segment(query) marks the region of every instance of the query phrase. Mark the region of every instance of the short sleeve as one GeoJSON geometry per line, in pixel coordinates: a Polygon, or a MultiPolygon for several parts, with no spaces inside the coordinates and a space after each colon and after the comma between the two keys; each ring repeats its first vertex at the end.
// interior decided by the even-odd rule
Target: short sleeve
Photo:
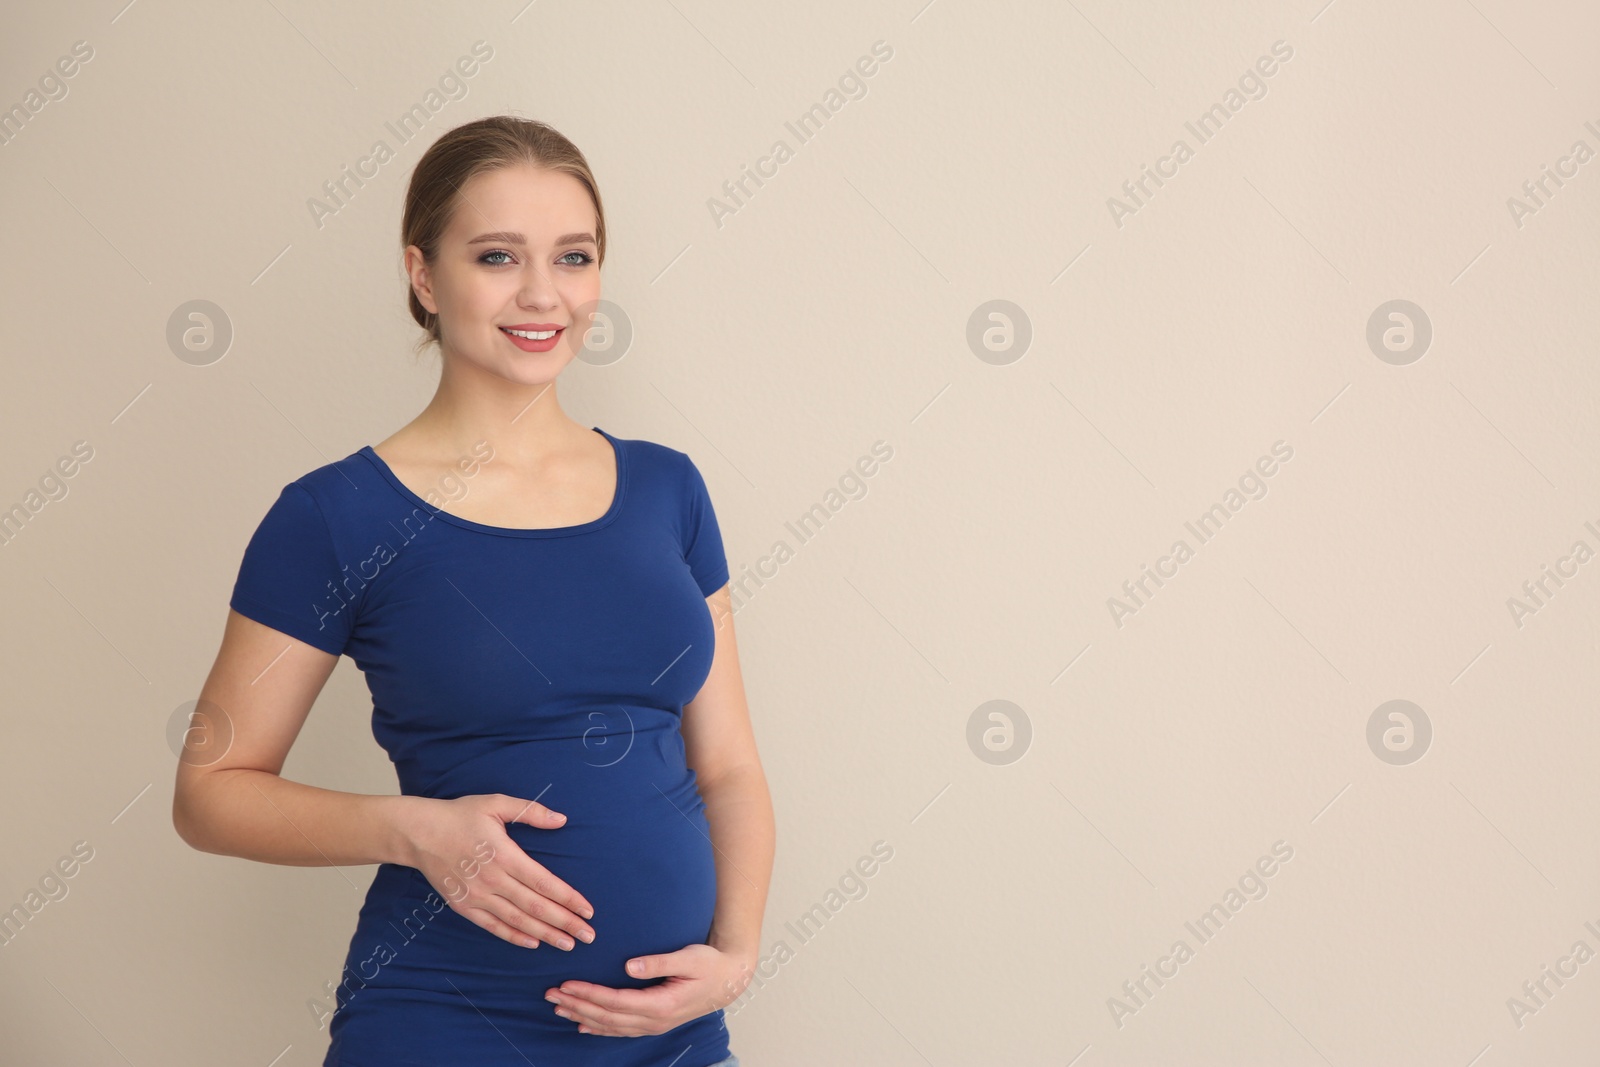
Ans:
{"type": "Polygon", "coordinates": [[[229,605],[242,615],[334,655],[341,655],[350,636],[354,607],[342,582],[343,576],[329,528],[315,499],[304,486],[289,482],[263,518],[246,546],[229,605]]]}
{"type": "Polygon", "coordinates": [[[710,596],[728,583],[729,572],[718,521],[703,478],[691,459],[684,455],[684,559],[703,595],[710,596]]]}

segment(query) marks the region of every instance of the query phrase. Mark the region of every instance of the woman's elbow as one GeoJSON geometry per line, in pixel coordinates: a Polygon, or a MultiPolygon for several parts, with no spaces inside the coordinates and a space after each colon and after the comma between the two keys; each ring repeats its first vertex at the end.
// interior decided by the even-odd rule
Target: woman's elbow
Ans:
{"type": "Polygon", "coordinates": [[[193,789],[180,784],[174,793],[171,813],[172,823],[177,836],[190,847],[201,852],[215,853],[216,849],[210,842],[205,832],[205,824],[193,789]]]}

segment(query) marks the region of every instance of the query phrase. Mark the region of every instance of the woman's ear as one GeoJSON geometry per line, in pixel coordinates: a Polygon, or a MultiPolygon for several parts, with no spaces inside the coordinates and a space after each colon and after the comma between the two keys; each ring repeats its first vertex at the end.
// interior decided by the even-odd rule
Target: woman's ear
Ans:
{"type": "Polygon", "coordinates": [[[432,292],[430,270],[419,247],[411,244],[405,250],[404,266],[410,280],[412,289],[418,300],[429,313],[437,315],[438,311],[432,292]]]}

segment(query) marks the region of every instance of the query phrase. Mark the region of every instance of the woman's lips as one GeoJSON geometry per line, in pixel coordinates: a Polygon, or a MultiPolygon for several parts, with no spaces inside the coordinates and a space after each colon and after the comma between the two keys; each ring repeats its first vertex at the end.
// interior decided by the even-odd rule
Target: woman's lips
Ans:
{"type": "Polygon", "coordinates": [[[529,352],[545,352],[554,348],[564,334],[564,328],[560,328],[551,336],[542,340],[518,336],[501,326],[500,331],[514,344],[521,350],[529,352]]]}

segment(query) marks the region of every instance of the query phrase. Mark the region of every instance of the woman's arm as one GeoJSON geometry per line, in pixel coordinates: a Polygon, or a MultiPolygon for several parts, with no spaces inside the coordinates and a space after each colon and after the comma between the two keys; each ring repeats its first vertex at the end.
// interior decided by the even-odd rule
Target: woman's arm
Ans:
{"type": "Polygon", "coordinates": [[[338,792],[283,779],[278,773],[311,708],[339,658],[230,610],[221,647],[203,689],[180,757],[173,802],[173,824],[181,839],[198,850],[284,865],[322,866],[409,862],[409,844],[402,830],[405,806],[415,798],[338,792]]]}
{"type": "Polygon", "coordinates": [[[535,801],[493,793],[448,800],[402,795],[367,795],[329,790],[281,778],[285,757],[339,658],[230,610],[221,649],[204,687],[179,760],[172,818],[179,837],[197,850],[284,865],[329,866],[389,863],[417,868],[458,913],[504,940],[531,948],[543,941],[567,950],[595,935],[584,919],[595,913],[586,898],[527,855],[506,835],[505,824],[512,821],[552,831],[564,825],[564,816],[535,801]]]}
{"type": "Polygon", "coordinates": [[[708,945],[734,955],[753,968],[759,960],[761,928],[774,854],[775,835],[773,811],[764,772],[758,767],[734,772],[711,787],[701,787],[716,856],[717,898],[708,945]]]}
{"type": "Polygon", "coordinates": [[[755,742],[740,669],[728,586],[706,599],[716,623],[716,643],[710,675],[701,690],[684,709],[683,730],[688,763],[696,773],[715,852],[717,895],[709,945],[738,957],[753,968],[759,958],[761,928],[775,851],[775,825],[772,801],[755,742]]]}

